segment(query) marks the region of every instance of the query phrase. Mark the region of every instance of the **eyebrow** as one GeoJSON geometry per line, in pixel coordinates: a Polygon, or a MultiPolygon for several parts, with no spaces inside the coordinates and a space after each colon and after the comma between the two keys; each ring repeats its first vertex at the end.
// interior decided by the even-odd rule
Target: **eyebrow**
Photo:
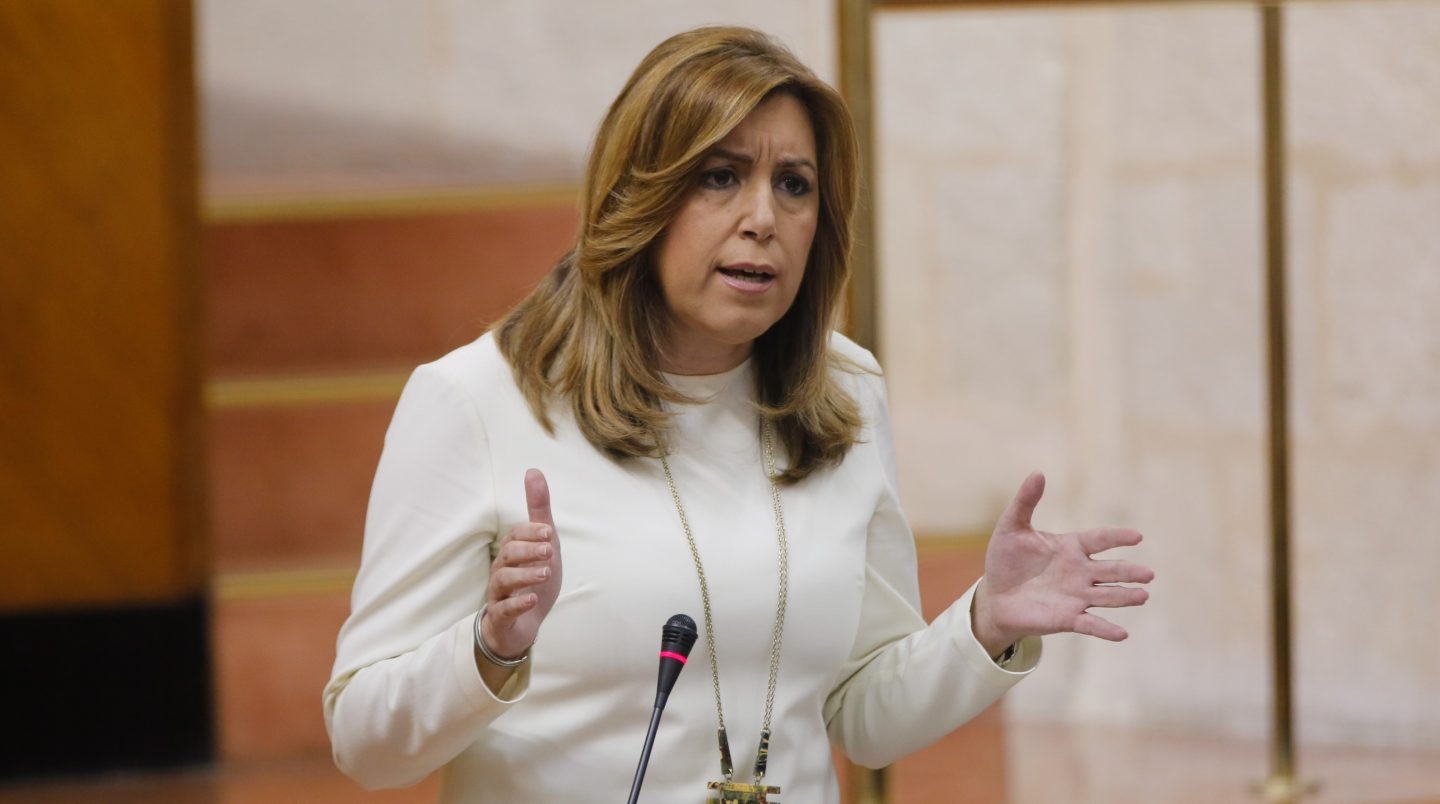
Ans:
{"type": "MultiPolygon", "coordinates": [[[[709,152],[708,157],[721,157],[746,164],[753,164],[754,159],[751,155],[717,146],[709,152]]],[[[812,171],[818,174],[818,167],[810,160],[803,157],[793,157],[779,160],[778,165],[785,167],[807,167],[812,171]]]]}

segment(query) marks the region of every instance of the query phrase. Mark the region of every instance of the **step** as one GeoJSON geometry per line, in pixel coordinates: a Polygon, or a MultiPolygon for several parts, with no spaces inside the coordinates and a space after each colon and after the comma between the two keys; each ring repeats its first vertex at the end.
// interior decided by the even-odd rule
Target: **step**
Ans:
{"type": "Polygon", "coordinates": [[[572,245],[577,215],[573,200],[563,197],[535,200],[521,207],[336,213],[334,217],[290,211],[297,217],[274,219],[253,215],[210,221],[204,228],[202,254],[206,283],[206,362],[211,378],[350,372],[407,367],[430,360],[475,338],[527,293],[572,245]]]}
{"type": "Polygon", "coordinates": [[[403,375],[398,375],[392,392],[372,398],[325,400],[301,403],[273,400],[268,403],[212,407],[207,421],[208,501],[212,568],[217,572],[355,565],[359,560],[366,507],[372,480],[403,375]]]}

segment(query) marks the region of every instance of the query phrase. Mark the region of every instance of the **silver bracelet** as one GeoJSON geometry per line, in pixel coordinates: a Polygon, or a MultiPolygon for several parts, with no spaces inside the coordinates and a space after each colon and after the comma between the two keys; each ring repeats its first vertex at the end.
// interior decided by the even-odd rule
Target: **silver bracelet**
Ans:
{"type": "Polygon", "coordinates": [[[488,602],[483,604],[474,621],[474,641],[477,649],[487,661],[499,667],[510,668],[518,667],[529,659],[530,652],[528,647],[519,657],[512,659],[505,659],[495,655],[486,644],[482,636],[481,624],[488,602]]]}
{"type": "Polygon", "coordinates": [[[992,659],[998,667],[1003,668],[1009,665],[1014,658],[1018,650],[1018,641],[1007,647],[999,656],[992,659]]]}

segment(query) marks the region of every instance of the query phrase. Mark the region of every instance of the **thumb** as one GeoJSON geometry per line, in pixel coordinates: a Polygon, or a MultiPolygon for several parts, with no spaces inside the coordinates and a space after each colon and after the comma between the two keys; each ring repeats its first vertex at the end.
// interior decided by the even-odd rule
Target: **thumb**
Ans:
{"type": "Polygon", "coordinates": [[[547,482],[542,472],[538,469],[533,468],[526,471],[524,481],[529,518],[530,522],[549,525],[554,530],[554,525],[550,502],[550,495],[547,482]]]}
{"type": "Polygon", "coordinates": [[[1034,511],[1042,497],[1045,487],[1045,478],[1042,472],[1037,471],[1031,473],[1022,483],[1015,496],[1001,516],[996,531],[1024,530],[1032,528],[1031,521],[1034,511]]]}

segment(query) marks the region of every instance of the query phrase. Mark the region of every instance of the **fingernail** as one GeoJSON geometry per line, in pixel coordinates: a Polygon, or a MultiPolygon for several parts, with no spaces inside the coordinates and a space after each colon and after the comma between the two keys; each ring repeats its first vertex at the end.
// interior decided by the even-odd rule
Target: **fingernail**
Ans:
{"type": "Polygon", "coordinates": [[[542,558],[546,558],[550,557],[551,551],[549,545],[542,545],[539,549],[539,556],[542,558]]]}
{"type": "Polygon", "coordinates": [[[539,578],[543,579],[548,578],[550,572],[549,568],[540,568],[537,574],[539,578]]]}

